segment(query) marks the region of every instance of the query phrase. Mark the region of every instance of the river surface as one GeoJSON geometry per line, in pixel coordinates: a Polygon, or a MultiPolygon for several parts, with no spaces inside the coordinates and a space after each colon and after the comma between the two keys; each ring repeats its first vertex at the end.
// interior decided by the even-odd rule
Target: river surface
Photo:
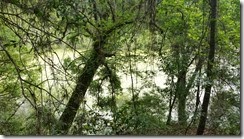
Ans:
{"type": "MultiPolygon", "coordinates": [[[[65,93],[64,92],[66,91],[66,99],[63,100],[63,104],[67,103],[68,99],[71,94],[75,84],[76,77],[72,76],[72,72],[66,71],[63,65],[63,61],[68,58],[71,60],[71,61],[80,57],[80,54],[76,52],[69,49],[56,49],[54,53],[49,53],[51,54],[46,53],[46,55],[42,55],[37,62],[41,63],[42,67],[41,81],[45,83],[41,86],[46,89],[50,93],[42,92],[42,96],[45,98],[50,98],[50,94],[58,98],[62,97],[65,93]],[[62,90],[61,92],[60,94],[60,90],[62,90]]],[[[127,68],[126,71],[128,72],[118,72],[117,74],[120,80],[122,89],[122,97],[119,98],[124,98],[131,99],[132,95],[130,89],[133,84],[133,88],[139,90],[139,96],[142,96],[145,92],[150,91],[153,87],[157,87],[163,89],[166,87],[165,82],[166,84],[167,75],[163,71],[159,70],[160,61],[155,58],[148,58],[134,62],[133,63],[132,69],[142,73],[148,72],[152,72],[155,74],[141,78],[135,74],[131,74],[127,68]],[[151,86],[144,87],[146,81],[150,82],[151,86]]],[[[91,95],[88,90],[85,97],[87,104],[87,109],[92,109],[92,105],[94,104],[95,97],[91,95]]],[[[27,113],[29,105],[24,103],[20,109],[21,113],[27,113]]],[[[103,95],[109,95],[108,91],[105,86],[103,95]]],[[[176,113],[174,110],[172,114],[173,119],[176,119],[176,113]]],[[[94,78],[94,80],[98,78],[97,74],[94,78]]],[[[81,53],[85,53],[80,50],[78,51],[81,53]]],[[[125,65],[129,63],[126,61],[125,65]]],[[[61,114],[60,112],[57,116],[61,114]]]]}

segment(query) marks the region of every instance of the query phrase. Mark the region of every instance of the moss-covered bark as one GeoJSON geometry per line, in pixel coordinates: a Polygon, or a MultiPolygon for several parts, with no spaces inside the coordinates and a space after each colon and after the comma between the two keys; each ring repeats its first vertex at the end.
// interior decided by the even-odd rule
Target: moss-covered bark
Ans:
{"type": "Polygon", "coordinates": [[[81,74],[78,78],[75,89],[74,90],[66,106],[64,111],[61,116],[59,120],[59,124],[57,130],[56,128],[57,134],[67,134],[69,129],[71,126],[77,112],[81,103],[83,100],[86,92],[89,86],[92,81],[95,74],[97,70],[102,63],[105,57],[100,52],[99,54],[99,49],[95,49],[96,48],[101,48],[100,44],[99,44],[96,42],[95,41],[94,46],[94,50],[90,57],[90,58],[86,63],[81,74]]]}

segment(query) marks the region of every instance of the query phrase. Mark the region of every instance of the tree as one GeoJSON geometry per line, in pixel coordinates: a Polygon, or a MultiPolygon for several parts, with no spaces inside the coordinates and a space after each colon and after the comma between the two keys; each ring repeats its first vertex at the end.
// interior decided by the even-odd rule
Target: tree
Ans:
{"type": "Polygon", "coordinates": [[[201,115],[197,131],[197,135],[202,135],[204,132],[207,116],[208,111],[208,107],[210,99],[211,90],[213,81],[213,69],[215,53],[216,41],[216,24],[217,16],[216,18],[217,12],[217,0],[211,0],[210,7],[211,7],[210,22],[210,34],[209,39],[210,37],[209,46],[210,46],[209,51],[208,57],[207,72],[207,84],[205,88],[205,92],[203,101],[202,106],[201,115]]]}

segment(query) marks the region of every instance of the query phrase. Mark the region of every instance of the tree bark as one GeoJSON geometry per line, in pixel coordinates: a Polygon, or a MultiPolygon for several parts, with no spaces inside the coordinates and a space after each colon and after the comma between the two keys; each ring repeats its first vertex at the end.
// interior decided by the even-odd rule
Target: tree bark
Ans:
{"type": "Polygon", "coordinates": [[[217,5],[217,0],[211,0],[210,6],[211,8],[210,28],[210,46],[208,58],[207,71],[207,78],[209,83],[207,84],[205,88],[205,92],[202,107],[201,114],[199,123],[197,131],[197,135],[203,135],[205,128],[205,126],[207,118],[208,106],[209,104],[211,91],[213,79],[213,72],[212,72],[214,61],[215,50],[216,44],[215,45],[216,29],[216,23],[217,5]]]}
{"type": "Polygon", "coordinates": [[[155,31],[154,27],[156,15],[156,0],[148,0],[147,3],[148,1],[147,5],[148,3],[148,7],[147,11],[149,16],[149,28],[150,32],[154,32],[155,31]]]}
{"type": "MultiPolygon", "coordinates": [[[[77,83],[75,89],[66,106],[64,111],[61,116],[59,120],[59,126],[58,124],[57,134],[67,134],[69,129],[70,128],[81,103],[83,100],[86,92],[97,70],[102,63],[105,57],[99,53],[99,52],[94,49],[94,50],[89,60],[87,61],[85,66],[81,74],[78,78],[77,83]]],[[[95,41],[94,48],[98,45],[95,41]]],[[[102,47],[100,46],[99,46],[100,48],[102,47]]]]}
{"type": "MultiPolygon", "coordinates": [[[[176,95],[175,94],[172,102],[173,103],[169,102],[169,113],[167,119],[166,125],[170,125],[171,123],[172,112],[174,104],[176,99],[176,95]]],[[[171,99],[172,101],[172,96],[171,99]]]]}
{"type": "Polygon", "coordinates": [[[186,109],[185,111],[186,107],[186,95],[187,97],[186,90],[186,70],[185,72],[184,70],[179,73],[177,83],[176,90],[178,101],[178,121],[180,125],[186,125],[186,109]]]}
{"type": "Polygon", "coordinates": [[[181,45],[175,44],[171,46],[173,47],[172,48],[173,54],[175,58],[175,63],[177,63],[177,77],[176,90],[176,95],[178,102],[178,111],[177,109],[178,115],[178,123],[183,126],[186,125],[186,110],[185,112],[186,104],[186,99],[187,95],[186,90],[186,79],[187,69],[184,58],[181,57],[183,57],[182,53],[182,49],[183,49],[181,45]]]}
{"type": "Polygon", "coordinates": [[[104,31],[103,35],[98,36],[94,38],[93,48],[93,52],[90,57],[90,58],[86,63],[82,73],[81,74],[78,78],[75,89],[70,98],[65,108],[65,109],[60,118],[55,133],[60,134],[67,134],[69,129],[70,128],[81,103],[84,98],[86,92],[97,70],[101,64],[103,64],[106,57],[110,57],[115,55],[116,54],[106,52],[102,49],[105,43],[107,38],[113,31],[133,22],[134,21],[127,21],[120,23],[116,24],[107,30],[104,31]]]}
{"type": "MultiPolygon", "coordinates": [[[[167,117],[166,125],[170,125],[171,124],[171,120],[173,107],[175,103],[176,99],[176,95],[177,97],[175,90],[171,89],[170,92],[169,108],[169,113],[167,117]]],[[[172,75],[171,88],[173,88],[174,84],[174,78],[172,75]]]]}

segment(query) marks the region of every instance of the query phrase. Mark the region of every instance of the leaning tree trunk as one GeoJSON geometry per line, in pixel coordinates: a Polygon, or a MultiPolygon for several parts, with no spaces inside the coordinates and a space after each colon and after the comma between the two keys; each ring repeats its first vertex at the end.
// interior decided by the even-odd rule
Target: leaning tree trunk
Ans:
{"type": "Polygon", "coordinates": [[[210,27],[210,46],[208,58],[207,71],[207,77],[209,82],[206,86],[205,88],[205,92],[202,106],[201,115],[197,131],[197,135],[201,135],[204,133],[207,116],[209,102],[210,100],[210,96],[212,85],[211,83],[213,82],[213,72],[212,72],[214,61],[215,50],[216,44],[215,45],[216,29],[216,23],[217,5],[217,0],[211,0],[210,7],[211,5],[211,10],[210,27]]]}
{"type": "Polygon", "coordinates": [[[102,63],[105,57],[100,53],[99,54],[99,49],[96,50],[96,48],[101,48],[101,44],[100,44],[96,42],[94,44],[94,50],[90,57],[90,58],[86,63],[81,74],[78,78],[75,89],[72,94],[66,106],[64,111],[61,116],[59,120],[59,124],[57,129],[55,129],[57,132],[57,134],[67,134],[69,129],[70,128],[81,103],[84,98],[86,92],[97,70],[102,63]]]}
{"type": "Polygon", "coordinates": [[[170,92],[170,97],[169,108],[169,112],[167,118],[166,125],[170,125],[171,124],[172,112],[175,102],[176,98],[176,94],[175,93],[173,98],[173,91],[170,92]]]}
{"type": "Polygon", "coordinates": [[[84,98],[86,92],[97,70],[101,64],[103,64],[106,57],[110,57],[115,55],[116,54],[106,52],[102,49],[108,36],[114,31],[128,24],[130,24],[134,22],[132,21],[124,21],[126,22],[121,22],[104,31],[103,30],[103,35],[99,36],[96,37],[93,45],[93,52],[89,59],[86,63],[81,74],[78,78],[75,89],[70,98],[65,108],[65,109],[60,118],[59,121],[56,131],[57,134],[67,134],[69,129],[70,128],[81,103],[84,98]]]}

